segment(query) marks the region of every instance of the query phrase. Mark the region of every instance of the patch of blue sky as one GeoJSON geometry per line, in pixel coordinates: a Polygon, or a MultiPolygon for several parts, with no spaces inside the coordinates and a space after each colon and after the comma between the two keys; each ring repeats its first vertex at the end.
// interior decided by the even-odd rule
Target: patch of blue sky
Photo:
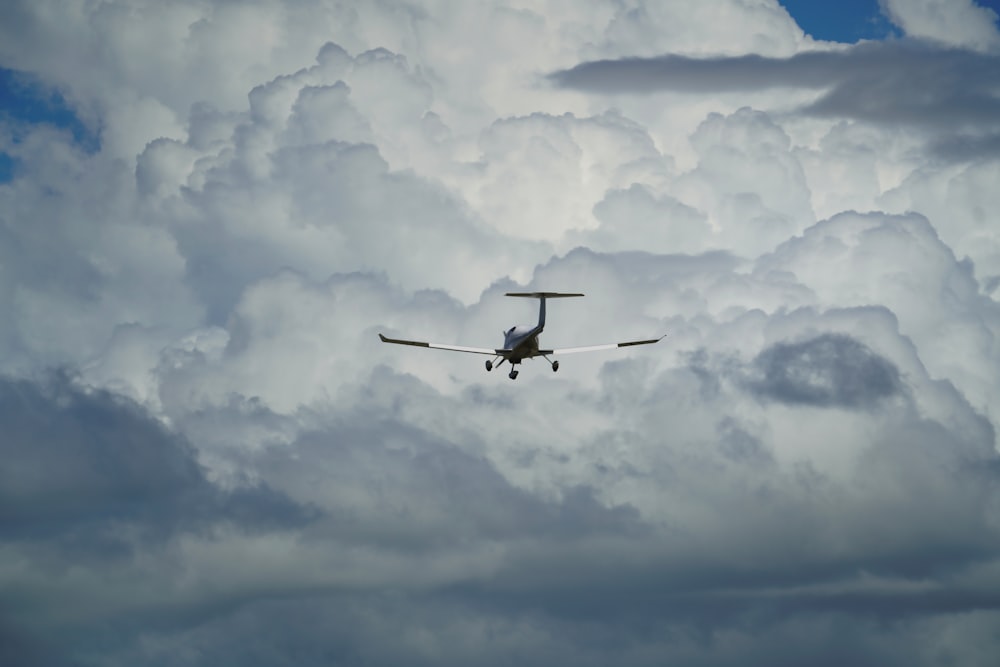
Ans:
{"type": "Polygon", "coordinates": [[[7,153],[0,151],[0,184],[7,182],[13,179],[15,167],[15,160],[7,153]]]}
{"type": "MultiPolygon", "coordinates": [[[[835,2],[823,0],[778,0],[781,4],[804,31],[815,39],[852,44],[862,40],[881,40],[891,37],[899,37],[903,34],[887,17],[882,11],[877,0],[839,0],[835,2]]],[[[977,5],[988,8],[1000,16],[1000,0],[976,0],[977,5]]]]}
{"type": "Polygon", "coordinates": [[[780,3],[804,31],[815,39],[847,43],[855,43],[862,40],[879,40],[900,35],[899,31],[885,16],[880,9],[878,0],[840,0],[833,2],[810,0],[779,0],[780,3]]]}
{"type": "MultiPolygon", "coordinates": [[[[82,122],[62,95],[29,74],[15,70],[0,68],[0,127],[9,134],[8,141],[18,143],[21,127],[36,125],[49,125],[68,131],[76,143],[84,150],[93,154],[100,148],[100,137],[82,122]]],[[[0,150],[0,183],[9,182],[16,172],[16,158],[0,150]]]]}
{"type": "Polygon", "coordinates": [[[980,6],[985,7],[990,9],[1000,17],[1000,0],[976,0],[976,4],[980,6]]]}

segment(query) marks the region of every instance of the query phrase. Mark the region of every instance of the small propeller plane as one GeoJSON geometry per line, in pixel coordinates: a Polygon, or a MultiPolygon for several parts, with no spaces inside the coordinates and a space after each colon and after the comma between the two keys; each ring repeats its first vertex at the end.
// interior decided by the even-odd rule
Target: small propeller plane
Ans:
{"type": "Polygon", "coordinates": [[[537,338],[544,329],[546,318],[546,300],[552,298],[583,297],[583,293],[537,292],[508,292],[505,296],[533,298],[540,300],[538,323],[533,326],[514,326],[504,332],[504,347],[492,349],[451,345],[418,341],[389,338],[379,333],[381,342],[494,356],[495,358],[484,362],[487,372],[507,361],[512,366],[508,376],[512,380],[517,378],[518,374],[516,367],[525,359],[543,357],[549,362],[554,373],[559,367],[559,361],[552,361],[549,356],[593,351],[656,343],[663,339],[665,335],[658,338],[587,346],[556,349],[541,349],[537,338]]]}

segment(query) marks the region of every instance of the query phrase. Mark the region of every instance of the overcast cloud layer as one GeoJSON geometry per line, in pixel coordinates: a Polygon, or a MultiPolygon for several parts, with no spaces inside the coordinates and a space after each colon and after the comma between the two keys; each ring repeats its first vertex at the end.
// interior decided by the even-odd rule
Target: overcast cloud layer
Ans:
{"type": "Polygon", "coordinates": [[[0,150],[13,167],[0,189],[0,529],[0,663],[15,665],[985,665],[1000,655],[1000,373],[1000,122],[1000,39],[994,14],[969,0],[885,0],[882,10],[905,37],[880,43],[830,44],[807,37],[775,0],[579,2],[186,2],[19,0],[0,5],[0,64],[43,97],[57,90],[78,120],[60,125],[12,115],[0,119],[0,150]],[[483,370],[481,357],[380,344],[377,333],[490,348],[505,328],[535,318],[534,303],[502,297],[513,290],[585,291],[586,299],[551,303],[543,344],[554,348],[670,334],[656,346],[566,357],[558,374],[527,361],[517,381],[483,370]]]}

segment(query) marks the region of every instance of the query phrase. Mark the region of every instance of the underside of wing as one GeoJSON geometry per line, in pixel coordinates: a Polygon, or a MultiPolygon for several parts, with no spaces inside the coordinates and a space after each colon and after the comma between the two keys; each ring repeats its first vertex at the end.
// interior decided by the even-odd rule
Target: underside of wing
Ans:
{"type": "Polygon", "coordinates": [[[663,339],[667,334],[658,338],[642,340],[603,344],[587,346],[545,350],[539,350],[538,355],[555,355],[579,353],[596,351],[656,343],[663,339]]]}
{"type": "Polygon", "coordinates": [[[489,355],[494,356],[503,354],[506,350],[451,345],[419,341],[389,338],[380,333],[378,334],[382,342],[428,348],[489,355]]]}

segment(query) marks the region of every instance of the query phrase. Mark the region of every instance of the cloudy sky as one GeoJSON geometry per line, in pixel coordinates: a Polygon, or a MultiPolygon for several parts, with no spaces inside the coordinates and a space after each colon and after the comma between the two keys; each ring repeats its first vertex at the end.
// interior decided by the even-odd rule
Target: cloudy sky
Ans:
{"type": "Polygon", "coordinates": [[[214,665],[986,665],[1000,653],[1000,218],[1000,43],[996,7],[977,0],[890,0],[845,3],[837,15],[779,0],[296,1],[12,0],[0,3],[0,664],[36,666],[214,665]],[[532,322],[535,304],[502,296],[512,290],[585,291],[586,299],[551,303],[543,344],[561,347],[670,334],[658,346],[567,357],[557,375],[543,362],[526,362],[517,381],[483,370],[482,357],[380,344],[377,333],[492,348],[511,324],[532,322]]]}

